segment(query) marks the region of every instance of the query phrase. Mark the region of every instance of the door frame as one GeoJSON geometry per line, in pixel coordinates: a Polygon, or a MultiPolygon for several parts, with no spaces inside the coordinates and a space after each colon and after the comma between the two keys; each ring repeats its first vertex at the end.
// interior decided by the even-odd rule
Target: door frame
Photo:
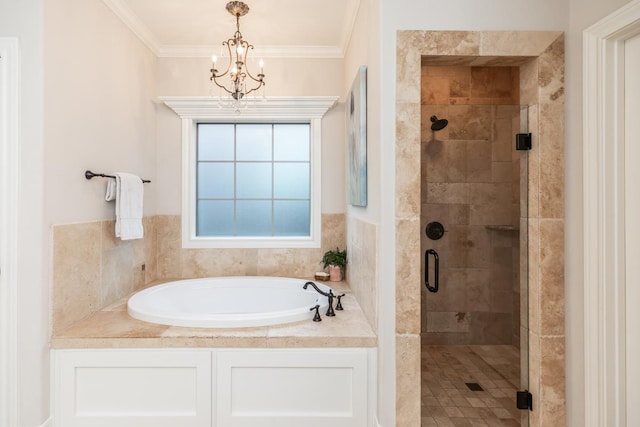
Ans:
{"type": "Polygon", "coordinates": [[[0,409],[0,425],[17,425],[18,404],[17,371],[18,366],[17,335],[18,326],[17,305],[18,262],[17,258],[18,240],[17,230],[18,226],[18,192],[19,150],[19,49],[17,38],[0,38],[0,237],[0,378],[0,409]]]}
{"type": "Polygon", "coordinates": [[[592,427],[607,425],[626,425],[626,395],[625,336],[626,332],[625,293],[625,241],[624,100],[624,41],[640,33],[640,0],[636,0],[619,9],[587,29],[583,32],[583,65],[584,83],[583,119],[584,149],[583,153],[584,237],[584,302],[585,426],[592,427]]]}

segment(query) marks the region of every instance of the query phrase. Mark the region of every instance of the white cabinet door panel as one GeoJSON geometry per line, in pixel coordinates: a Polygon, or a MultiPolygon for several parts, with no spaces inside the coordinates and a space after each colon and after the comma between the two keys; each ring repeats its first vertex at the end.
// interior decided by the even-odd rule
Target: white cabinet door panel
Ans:
{"type": "Polygon", "coordinates": [[[349,351],[341,350],[337,352],[325,349],[305,349],[280,351],[271,349],[265,350],[218,351],[217,360],[217,403],[216,418],[218,427],[250,427],[263,426],[292,427],[324,427],[328,425],[335,427],[351,427],[366,426],[367,414],[367,351],[356,349],[349,351]]]}
{"type": "Polygon", "coordinates": [[[57,362],[60,373],[57,396],[59,411],[57,415],[57,425],[68,427],[82,426],[121,427],[172,426],[191,427],[211,426],[211,355],[209,351],[191,352],[153,351],[124,351],[106,350],[102,351],[59,351],[57,362]]]}

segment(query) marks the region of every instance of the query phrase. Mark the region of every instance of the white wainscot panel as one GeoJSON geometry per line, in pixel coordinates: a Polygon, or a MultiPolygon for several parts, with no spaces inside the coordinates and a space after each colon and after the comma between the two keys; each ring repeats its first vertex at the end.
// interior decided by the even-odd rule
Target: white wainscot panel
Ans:
{"type": "Polygon", "coordinates": [[[211,353],[207,351],[126,351],[116,350],[88,351],[60,351],[55,359],[60,373],[56,396],[58,403],[57,426],[72,427],[78,426],[125,427],[165,427],[202,427],[211,425],[211,353]]]}
{"type": "Polygon", "coordinates": [[[217,399],[216,418],[218,427],[249,427],[266,426],[289,427],[327,427],[354,427],[367,426],[367,351],[363,349],[341,349],[337,351],[326,349],[244,350],[220,350],[217,355],[217,399]]]}

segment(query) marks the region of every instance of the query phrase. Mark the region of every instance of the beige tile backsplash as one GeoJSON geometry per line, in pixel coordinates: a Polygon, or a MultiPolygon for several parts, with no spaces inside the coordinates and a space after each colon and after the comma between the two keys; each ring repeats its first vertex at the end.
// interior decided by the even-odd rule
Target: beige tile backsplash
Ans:
{"type": "MultiPolygon", "coordinates": [[[[320,261],[325,251],[338,247],[345,248],[345,223],[344,214],[322,214],[322,248],[312,249],[182,249],[181,244],[181,232],[180,215],[161,215],[144,218],[145,235],[143,239],[122,241],[114,235],[115,222],[111,220],[74,224],[53,225],[52,334],[56,335],[74,323],[103,308],[155,280],[240,275],[259,275],[310,278],[322,268],[320,261]]],[[[354,275],[363,283],[372,283],[370,271],[354,268],[354,275]]],[[[375,298],[365,292],[359,293],[372,301],[367,303],[372,313],[367,313],[368,321],[375,319],[375,298]]],[[[368,252],[363,259],[373,259],[368,252]]],[[[365,236],[369,244],[370,237],[365,236]]]]}

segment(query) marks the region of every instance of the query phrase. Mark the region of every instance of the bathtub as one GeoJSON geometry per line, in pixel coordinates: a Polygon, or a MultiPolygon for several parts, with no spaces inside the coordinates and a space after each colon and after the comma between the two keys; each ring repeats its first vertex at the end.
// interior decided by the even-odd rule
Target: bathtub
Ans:
{"type": "MultiPolygon", "coordinates": [[[[328,299],[317,292],[310,286],[305,290],[303,286],[308,280],[276,277],[222,277],[182,280],[165,283],[148,288],[134,294],[128,301],[127,308],[130,316],[143,321],[173,326],[220,328],[251,327],[274,325],[312,319],[314,314],[310,308],[320,304],[320,312],[328,307],[328,299]]],[[[320,283],[315,284],[322,290],[327,293],[330,288],[320,283]]]]}

